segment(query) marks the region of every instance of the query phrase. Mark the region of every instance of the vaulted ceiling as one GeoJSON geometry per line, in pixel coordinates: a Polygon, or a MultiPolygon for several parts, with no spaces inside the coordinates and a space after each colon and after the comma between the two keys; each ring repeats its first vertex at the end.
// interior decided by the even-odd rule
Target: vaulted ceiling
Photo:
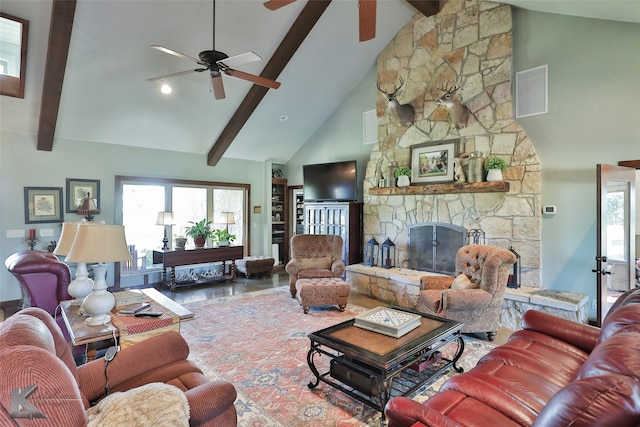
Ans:
{"type": "MultiPolygon", "coordinates": [[[[160,82],[147,82],[146,78],[196,68],[196,64],[150,49],[148,45],[159,44],[194,57],[201,51],[214,48],[212,1],[144,0],[123,1],[103,0],[85,0],[71,1],[32,0],[28,1],[2,0],[1,11],[30,21],[29,45],[25,99],[0,97],[0,124],[3,130],[34,135],[39,149],[55,149],[55,138],[109,143],[203,154],[203,160],[214,166],[222,157],[285,162],[297,151],[375,64],[376,56],[418,10],[430,15],[437,10],[437,2],[421,0],[378,0],[376,38],[366,42],[358,42],[358,9],[356,0],[310,1],[299,0],[276,11],[268,11],[259,0],[216,0],[215,49],[232,56],[249,51],[258,53],[264,60],[236,67],[243,71],[279,80],[283,85],[276,90],[254,86],[245,81],[224,76],[226,99],[214,100],[207,73],[193,73],[166,80],[174,89],[170,95],[160,94],[160,82]],[[55,36],[49,39],[50,24],[55,36]]],[[[622,5],[636,2],[548,1],[507,0],[508,3],[530,3],[557,8],[571,2],[575,10],[583,12],[595,4],[622,5]]]]}

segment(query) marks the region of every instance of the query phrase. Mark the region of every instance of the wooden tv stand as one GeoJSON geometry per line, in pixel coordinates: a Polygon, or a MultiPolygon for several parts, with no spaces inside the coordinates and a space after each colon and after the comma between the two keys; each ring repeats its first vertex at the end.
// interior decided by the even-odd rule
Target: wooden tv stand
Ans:
{"type": "Polygon", "coordinates": [[[167,284],[173,292],[178,287],[175,276],[175,267],[180,266],[211,263],[221,261],[223,262],[223,268],[226,261],[231,260],[230,270],[230,274],[216,279],[204,280],[188,283],[189,286],[202,283],[217,282],[223,280],[228,280],[235,281],[236,275],[236,269],[235,260],[243,258],[244,252],[243,246],[229,246],[225,247],[205,248],[168,251],[158,250],[153,250],[153,264],[163,264],[163,282],[167,284]],[[170,268],[170,276],[167,280],[167,268],[170,268]]]}

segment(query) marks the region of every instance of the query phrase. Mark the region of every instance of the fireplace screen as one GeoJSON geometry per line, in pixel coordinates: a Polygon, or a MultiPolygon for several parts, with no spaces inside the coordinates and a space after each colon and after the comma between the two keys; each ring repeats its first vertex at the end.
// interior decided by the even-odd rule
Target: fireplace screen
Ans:
{"type": "Polygon", "coordinates": [[[455,256],[458,249],[466,244],[466,228],[450,224],[442,223],[421,223],[409,227],[409,260],[408,265],[410,269],[453,275],[455,274],[455,256]]]}

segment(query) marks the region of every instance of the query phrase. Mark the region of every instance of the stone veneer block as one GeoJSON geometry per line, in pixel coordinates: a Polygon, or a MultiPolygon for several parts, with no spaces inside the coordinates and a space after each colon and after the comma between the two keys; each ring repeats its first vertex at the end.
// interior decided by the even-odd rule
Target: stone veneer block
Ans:
{"type": "Polygon", "coordinates": [[[588,300],[588,295],[580,293],[560,291],[533,287],[524,286],[516,289],[507,288],[504,297],[500,322],[501,326],[511,330],[517,330],[521,329],[521,317],[528,310],[535,310],[545,312],[552,315],[574,321],[584,323],[588,322],[586,305],[588,300]]]}

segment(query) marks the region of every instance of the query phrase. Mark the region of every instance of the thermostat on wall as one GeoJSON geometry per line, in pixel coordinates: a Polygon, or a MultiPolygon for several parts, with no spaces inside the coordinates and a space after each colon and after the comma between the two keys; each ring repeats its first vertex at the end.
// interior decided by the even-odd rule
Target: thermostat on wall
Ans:
{"type": "Polygon", "coordinates": [[[556,214],[557,210],[557,207],[554,205],[546,205],[544,206],[543,207],[543,214],[549,214],[551,215],[556,214]]]}

